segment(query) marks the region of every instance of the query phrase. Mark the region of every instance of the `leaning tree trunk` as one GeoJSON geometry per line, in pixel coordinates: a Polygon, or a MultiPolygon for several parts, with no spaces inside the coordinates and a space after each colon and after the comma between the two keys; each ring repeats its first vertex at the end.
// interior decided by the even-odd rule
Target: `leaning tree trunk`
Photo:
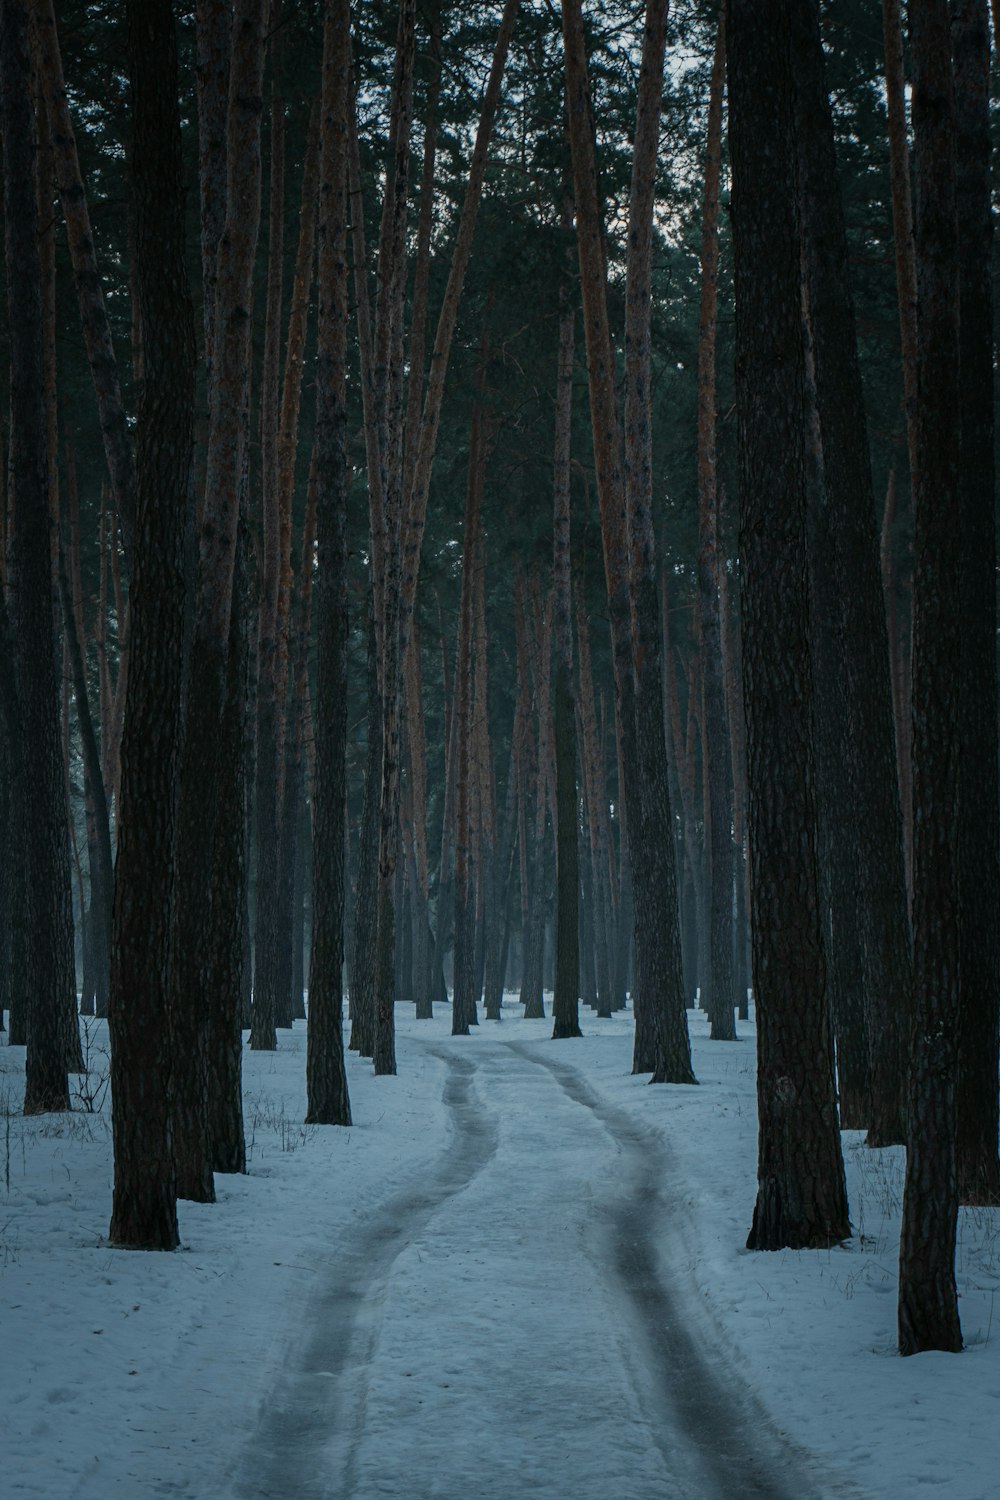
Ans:
{"type": "Polygon", "coordinates": [[[850,1227],[837,1115],[831,1032],[827,1010],[817,864],[805,515],[804,372],[794,110],[795,84],[790,38],[791,6],[780,2],[763,10],[752,0],[730,0],[727,16],[736,302],[737,411],[740,452],[740,555],[743,566],[744,678],[747,720],[753,918],[753,977],[758,1029],[758,1191],[748,1249],[827,1247],[849,1236],[850,1227]]]}
{"type": "Polygon", "coordinates": [[[960,940],[959,832],[960,664],[961,530],[958,242],[956,212],[956,124],[948,9],[945,0],[911,0],[909,11],[914,69],[913,110],[915,154],[918,291],[918,483],[915,495],[912,712],[913,804],[914,808],[913,905],[914,1020],[907,1127],[906,1170],[900,1244],[898,1318],[899,1350],[904,1355],[930,1350],[958,1351],[962,1346],[954,1268],[958,1206],[955,1142],[960,940]]]}
{"type": "Polygon", "coordinates": [[[186,278],[184,232],[185,219],[174,14],[170,0],[130,0],[127,10],[133,129],[132,192],[135,205],[137,276],[147,373],[137,427],[137,526],[132,578],[132,647],[135,670],[129,673],[123,736],[109,1014],[113,1097],[114,1199],[109,1241],[123,1247],[170,1249],[179,1244],[168,1094],[171,1064],[169,1006],[175,825],[183,659],[185,526],[193,455],[194,395],[194,316],[186,278]]]}

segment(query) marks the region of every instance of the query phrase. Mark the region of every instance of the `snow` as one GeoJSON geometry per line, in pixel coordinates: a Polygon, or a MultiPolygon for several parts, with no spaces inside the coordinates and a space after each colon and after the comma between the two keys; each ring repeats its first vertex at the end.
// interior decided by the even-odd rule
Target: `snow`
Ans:
{"type": "MultiPolygon", "coordinates": [[[[526,1022],[510,1000],[503,1021],[453,1041],[446,1007],[428,1024],[398,1006],[398,1077],[374,1079],[369,1064],[349,1055],[352,1128],[303,1126],[305,1028],[281,1033],[277,1054],[243,1052],[249,1174],[217,1178],[217,1205],[179,1204],[183,1250],[168,1255],[110,1249],[111,1151],[107,1110],[22,1118],[23,1049],[0,1047],[0,1411],[4,1417],[0,1495],[57,1500],[373,1497],[585,1500],[813,1495],[994,1500],[999,1491],[995,1413],[1000,1392],[1000,1328],[992,1325],[1000,1273],[1000,1214],[962,1210],[957,1264],[966,1352],[901,1359],[895,1354],[895,1302],[902,1151],[867,1151],[856,1133],[843,1134],[855,1239],[829,1252],[749,1253],[743,1248],[754,1197],[756,1141],[753,1029],[743,1023],[739,1043],[709,1043],[702,1013],[689,1013],[699,1088],[653,1087],[630,1075],[630,1018],[600,1022],[583,1012],[584,1039],[552,1043],[550,1022],[526,1022]]],[[[104,1023],[87,1023],[93,1086],[106,1071],[104,1023]]]]}

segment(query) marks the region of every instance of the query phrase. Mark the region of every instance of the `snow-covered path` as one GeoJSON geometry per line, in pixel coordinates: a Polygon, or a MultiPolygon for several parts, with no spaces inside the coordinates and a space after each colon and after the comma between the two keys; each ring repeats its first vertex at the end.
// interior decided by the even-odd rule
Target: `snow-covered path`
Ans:
{"type": "Polygon", "coordinates": [[[381,1495],[419,1500],[508,1500],[515,1495],[592,1500],[627,1494],[633,1500],[800,1500],[830,1492],[779,1439],[767,1419],[688,1324],[698,1305],[670,1270],[669,1162],[660,1133],[602,1098],[578,1071],[542,1045],[483,1039],[437,1043],[430,1050],[448,1066],[443,1092],[450,1128],[440,1160],[426,1177],[379,1208],[327,1269],[305,1315],[301,1347],[266,1399],[233,1493],[241,1500],[362,1500],[381,1495]]]}
{"type": "MultiPolygon", "coordinates": [[[[218,1178],[216,1205],[179,1204],[182,1251],[158,1256],[114,1250],[105,1240],[112,1196],[108,1107],[90,1114],[83,1093],[72,1116],[21,1116],[24,1050],[0,1044],[0,1490],[3,1500],[375,1500],[522,1500],[765,1500],[997,1500],[1000,1454],[995,1418],[1000,1392],[1000,1338],[992,1333],[1000,1276],[1000,1210],[963,1209],[956,1260],[966,1353],[897,1358],[894,1299],[903,1152],[866,1150],[858,1133],[843,1133],[854,1238],[831,1251],[752,1254],[743,1249],[755,1192],[756,1138],[753,1024],[741,1024],[739,1043],[710,1043],[703,1012],[688,1012],[699,1087],[650,1086],[630,1074],[631,1016],[601,1022],[583,1013],[583,1039],[553,1043],[550,1021],[525,1021],[512,997],[502,1022],[452,1040],[447,1007],[426,1023],[397,1008],[399,1077],[375,1079],[369,1062],[348,1056],[353,1124],[348,1130],[303,1125],[305,1027],[280,1033],[277,1053],[243,1052],[248,1174],[218,1178]]],[[[106,1072],[106,1024],[88,1023],[94,1103],[106,1072]]]]}

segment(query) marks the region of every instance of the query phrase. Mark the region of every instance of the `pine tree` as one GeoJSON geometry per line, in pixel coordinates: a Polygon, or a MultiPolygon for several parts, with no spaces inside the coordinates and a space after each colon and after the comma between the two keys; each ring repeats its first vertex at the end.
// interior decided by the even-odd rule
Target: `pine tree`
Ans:
{"type": "Polygon", "coordinates": [[[184,542],[193,450],[194,404],[194,318],[185,269],[184,205],[174,13],[170,0],[131,0],[127,13],[134,146],[131,180],[135,206],[137,277],[147,373],[137,427],[137,522],[132,584],[132,646],[134,669],[129,675],[124,728],[109,1011],[111,1037],[115,1182],[110,1241],[122,1247],[172,1249],[178,1242],[169,1094],[171,1074],[169,1004],[184,616],[184,542]]]}
{"type": "Polygon", "coordinates": [[[3,139],[3,160],[8,323],[11,370],[10,480],[12,489],[11,584],[14,608],[18,727],[22,745],[13,767],[21,773],[13,789],[20,826],[20,859],[24,873],[22,947],[13,979],[20,986],[27,1045],[24,1111],[29,1114],[70,1108],[63,1019],[72,991],[72,906],[59,709],[59,687],[52,599],[49,462],[44,397],[42,305],[36,186],[36,152],[29,45],[30,7],[19,0],[6,0],[0,12],[0,133],[3,139]]]}
{"type": "Polygon", "coordinates": [[[961,505],[959,448],[961,414],[959,372],[958,251],[956,207],[956,116],[948,11],[946,0],[912,0],[909,9],[914,70],[913,112],[916,194],[918,408],[917,413],[918,482],[914,499],[914,603],[912,740],[914,828],[913,901],[914,1021],[909,1083],[906,1173],[900,1245],[898,1323],[900,1353],[907,1355],[930,1349],[957,1351],[962,1347],[954,1269],[958,1205],[955,1137],[960,943],[959,832],[959,628],[961,505]]]}
{"type": "Polygon", "coordinates": [[[346,522],[348,479],[346,444],[346,348],[349,317],[347,252],[349,48],[349,5],[346,0],[330,0],[325,9],[318,240],[319,323],[317,357],[316,508],[319,571],[316,602],[318,655],[313,863],[314,906],[307,1063],[307,1123],[351,1124],[342,1037],[342,980],[345,901],[344,854],[345,755],[347,724],[346,680],[347,652],[346,522]]]}
{"type": "Polygon", "coordinates": [[[753,981],[758,1027],[758,1193],[747,1248],[816,1247],[836,1243],[851,1233],[838,1125],[819,904],[805,526],[805,371],[802,325],[791,8],[782,2],[762,10],[750,0],[730,0],[727,17],[736,305],[736,362],[740,460],[740,554],[742,566],[743,669],[747,719],[753,931],[753,981]]]}

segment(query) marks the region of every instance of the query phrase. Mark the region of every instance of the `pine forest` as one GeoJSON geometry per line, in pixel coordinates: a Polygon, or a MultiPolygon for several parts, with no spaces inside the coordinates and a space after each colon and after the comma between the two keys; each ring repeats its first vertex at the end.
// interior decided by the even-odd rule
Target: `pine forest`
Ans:
{"type": "Polygon", "coordinates": [[[1000,1255],[1000,814],[993,286],[1000,5],[976,0],[0,0],[4,293],[0,303],[0,1166],[0,1492],[46,1500],[376,1500],[567,1500],[804,1500],[996,1495],[1000,1255]]]}

